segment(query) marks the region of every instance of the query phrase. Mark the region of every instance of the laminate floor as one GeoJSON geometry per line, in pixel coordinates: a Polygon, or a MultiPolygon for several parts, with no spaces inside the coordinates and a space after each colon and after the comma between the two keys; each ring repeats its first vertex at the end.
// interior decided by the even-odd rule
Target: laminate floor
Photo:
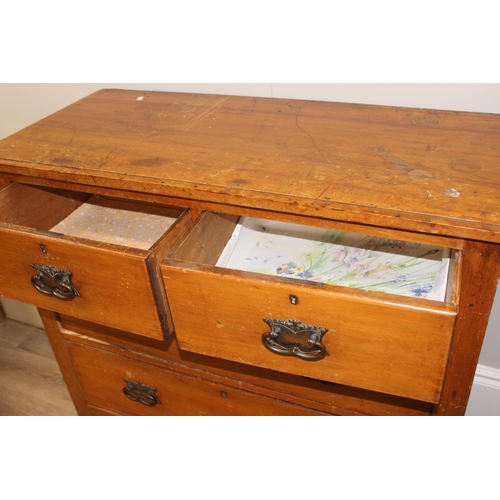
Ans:
{"type": "Polygon", "coordinates": [[[44,330],[8,319],[0,319],[0,416],[73,416],[77,414],[46,334],[44,330]]]}

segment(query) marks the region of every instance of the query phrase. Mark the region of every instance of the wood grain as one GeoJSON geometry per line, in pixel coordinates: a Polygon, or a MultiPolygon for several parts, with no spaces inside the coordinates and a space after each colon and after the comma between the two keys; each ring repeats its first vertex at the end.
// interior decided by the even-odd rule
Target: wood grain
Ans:
{"type": "Polygon", "coordinates": [[[500,274],[500,250],[499,246],[478,242],[467,242],[464,252],[463,274],[468,277],[463,282],[460,292],[460,299],[456,325],[451,348],[450,359],[447,369],[445,386],[441,403],[434,408],[434,413],[440,415],[463,415],[466,409],[482,344],[484,337],[500,274]]]}
{"type": "Polygon", "coordinates": [[[321,413],[311,409],[289,404],[284,402],[191,376],[184,376],[169,370],[163,370],[150,365],[95,349],[68,342],[67,346],[70,352],[87,399],[92,405],[129,415],[175,415],[179,416],[192,415],[293,415],[297,416],[316,415],[321,413]],[[142,383],[154,389],[158,404],[151,406],[126,398],[122,389],[127,386],[126,379],[142,383]]]}
{"type": "Polygon", "coordinates": [[[427,414],[432,401],[435,414],[463,414],[500,272],[499,115],[278,99],[132,91],[102,90],[70,106],[0,142],[0,293],[67,314],[73,322],[90,321],[107,326],[87,327],[89,337],[61,329],[54,313],[43,312],[54,349],[80,413],[111,414],[116,412],[97,397],[89,407],[86,394],[107,392],[86,366],[92,356],[82,355],[81,381],[92,385],[83,392],[73,363],[83,349],[101,344],[97,355],[111,370],[124,362],[174,373],[174,392],[184,386],[216,413],[209,387],[230,387],[241,395],[238,412],[254,404],[245,391],[259,397],[254,402],[276,400],[282,404],[341,414],[427,414]],[[241,272],[224,272],[212,267],[236,220],[242,214],[443,246],[459,249],[454,279],[448,290],[451,300],[443,304],[420,303],[404,298],[381,299],[377,294],[337,291],[283,283],[241,272]],[[190,209],[174,228],[148,252],[41,234],[34,229],[47,229],[91,194],[190,209]],[[326,370],[298,366],[295,359],[272,359],[257,349],[252,336],[264,330],[262,315],[298,313],[302,322],[314,324],[326,318],[328,348],[336,362],[326,370]],[[29,286],[29,263],[40,254],[40,243],[49,249],[42,263],[68,263],[88,301],[82,310],[49,301],[29,286]],[[345,384],[325,392],[318,389],[319,381],[300,383],[304,375],[345,384]],[[180,352],[172,338],[164,342],[164,327],[176,326],[181,347],[203,354],[180,352]],[[226,215],[203,214],[200,219],[220,220],[221,224],[191,225],[204,209],[226,215]],[[167,313],[168,303],[158,269],[163,258],[165,287],[174,317],[173,326],[167,313]],[[301,307],[292,309],[286,299],[291,291],[299,294],[301,307]],[[194,382],[192,370],[203,372],[204,383],[194,382]],[[101,328],[136,332],[117,335],[101,328]],[[73,342],[77,348],[71,355],[65,345],[73,342]],[[305,393],[316,394],[304,407],[305,393]],[[9,184],[12,180],[38,188],[9,184]]]}
{"type": "Polygon", "coordinates": [[[174,248],[171,254],[175,254],[175,258],[183,261],[215,265],[222,251],[226,245],[234,230],[239,219],[239,216],[234,216],[219,214],[215,214],[208,212],[203,212],[192,231],[188,233],[180,246],[174,248]]]}
{"type": "Polygon", "coordinates": [[[429,415],[432,405],[424,402],[330,383],[286,373],[270,370],[217,358],[180,350],[175,336],[170,337],[166,343],[133,335],[127,332],[117,330],[65,316],[60,316],[63,338],[72,342],[97,348],[118,355],[124,355],[139,362],[175,371],[180,374],[191,376],[196,373],[200,377],[218,384],[252,392],[301,406],[309,407],[319,411],[339,415],[400,415],[429,415]]]}
{"type": "Polygon", "coordinates": [[[0,191],[0,221],[4,222],[48,231],[59,222],[70,214],[88,198],[89,194],[32,187],[16,183],[11,183],[0,191]]]}
{"type": "Polygon", "coordinates": [[[162,267],[177,338],[182,349],[271,369],[435,403],[439,400],[456,313],[415,302],[413,307],[405,307],[395,303],[381,301],[382,294],[359,294],[349,291],[342,292],[340,287],[321,287],[293,284],[239,275],[228,270],[187,268],[181,265],[171,265],[165,260],[162,267]],[[304,324],[320,326],[329,329],[322,341],[330,355],[319,361],[306,361],[290,356],[280,356],[270,352],[263,346],[261,336],[269,330],[263,318],[286,320],[298,320],[304,324]],[[296,295],[299,299],[298,305],[290,305],[289,295],[296,295]]]}
{"type": "Polygon", "coordinates": [[[38,311],[55,356],[63,374],[65,381],[78,414],[84,416],[89,415],[89,409],[82,390],[79,380],[75,373],[73,361],[65,344],[62,337],[60,324],[57,315],[51,311],[39,308],[38,311]]]}
{"type": "Polygon", "coordinates": [[[129,190],[285,212],[415,231],[500,242],[499,149],[500,115],[280,99],[115,90],[102,90],[64,109],[0,142],[0,172],[120,189],[125,179],[129,190]]]}
{"type": "Polygon", "coordinates": [[[159,318],[146,260],[149,252],[65,237],[60,238],[27,230],[22,231],[13,226],[0,224],[0,260],[0,294],[13,299],[32,304],[45,309],[61,312],[112,326],[131,330],[146,336],[163,339],[165,335],[164,327],[159,318]],[[41,293],[31,284],[31,279],[36,273],[30,264],[49,265],[72,273],[72,283],[80,295],[69,301],[61,300],[53,296],[41,293]],[[45,254],[40,247],[44,245],[45,254]]]}

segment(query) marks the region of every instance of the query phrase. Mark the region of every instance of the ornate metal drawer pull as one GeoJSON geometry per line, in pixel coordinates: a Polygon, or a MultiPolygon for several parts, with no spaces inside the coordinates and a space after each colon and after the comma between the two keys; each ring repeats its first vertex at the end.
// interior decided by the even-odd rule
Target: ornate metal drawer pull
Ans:
{"type": "Polygon", "coordinates": [[[321,326],[306,325],[296,320],[284,320],[268,319],[264,318],[264,320],[269,326],[272,331],[262,334],[262,341],[265,347],[271,351],[281,355],[294,356],[304,360],[313,361],[320,360],[329,355],[325,347],[321,342],[323,335],[329,331],[321,326]]]}
{"type": "Polygon", "coordinates": [[[154,407],[160,402],[156,395],[156,389],[152,387],[145,385],[140,382],[124,379],[127,384],[123,391],[126,396],[133,401],[139,402],[147,406],[154,407]]]}
{"type": "Polygon", "coordinates": [[[52,295],[60,299],[68,301],[72,300],[76,296],[80,296],[79,292],[76,289],[71,282],[72,273],[68,271],[58,269],[50,265],[45,265],[41,266],[36,264],[29,264],[35,269],[37,274],[31,278],[32,285],[40,292],[47,295],[52,295]]]}

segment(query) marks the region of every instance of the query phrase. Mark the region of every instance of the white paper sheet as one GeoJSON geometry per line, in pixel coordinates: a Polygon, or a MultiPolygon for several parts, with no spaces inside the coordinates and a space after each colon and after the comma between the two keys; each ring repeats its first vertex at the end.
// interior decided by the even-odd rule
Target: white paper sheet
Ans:
{"type": "Polygon", "coordinates": [[[446,288],[450,258],[450,249],[421,244],[375,237],[247,217],[241,219],[218,261],[217,266],[317,282],[441,301],[445,300],[446,288]]]}

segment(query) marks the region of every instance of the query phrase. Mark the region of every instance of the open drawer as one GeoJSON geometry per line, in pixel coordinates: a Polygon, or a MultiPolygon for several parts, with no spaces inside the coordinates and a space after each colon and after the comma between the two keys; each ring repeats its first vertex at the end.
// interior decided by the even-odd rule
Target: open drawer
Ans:
{"type": "Polygon", "coordinates": [[[162,282],[158,275],[158,262],[165,256],[176,228],[182,220],[186,220],[187,210],[106,198],[76,192],[36,187],[13,183],[0,190],[0,295],[54,311],[157,339],[165,339],[172,329],[162,282]]]}
{"type": "MultiPolygon", "coordinates": [[[[356,287],[339,285],[354,271],[367,273],[367,262],[353,261],[346,274],[322,282],[314,275],[312,250],[291,260],[285,249],[275,255],[280,265],[274,266],[275,274],[266,272],[263,264],[251,270],[223,267],[226,253],[239,254],[238,260],[245,261],[243,251],[248,250],[247,260],[255,260],[255,249],[242,237],[244,247],[234,250],[234,236],[238,230],[238,217],[204,212],[186,238],[175,247],[161,266],[176,335],[181,349],[317,379],[435,403],[439,401],[456,316],[462,253],[454,250],[441,253],[449,255],[449,262],[433,277],[441,281],[441,300],[423,298],[429,291],[429,285],[415,280],[414,293],[398,294],[398,287],[377,287],[370,283],[363,287],[359,279],[356,287]],[[299,261],[302,273],[296,273],[299,261]]],[[[394,265],[401,282],[404,273],[409,274],[415,256],[410,253],[403,264],[394,265]]],[[[402,242],[385,240],[387,246],[409,247],[402,242]]],[[[433,255],[440,252],[435,248],[424,248],[420,253],[433,255]]],[[[339,251],[330,255],[330,261],[345,259],[339,251]]],[[[390,258],[386,259],[377,255],[378,261],[390,269],[390,258]]],[[[380,251],[383,242],[369,238],[380,251]]],[[[386,275],[386,281],[392,279],[399,285],[398,276],[386,275]]],[[[309,243],[325,243],[311,236],[309,243]]],[[[271,256],[259,253],[264,260],[271,256]]]]}

